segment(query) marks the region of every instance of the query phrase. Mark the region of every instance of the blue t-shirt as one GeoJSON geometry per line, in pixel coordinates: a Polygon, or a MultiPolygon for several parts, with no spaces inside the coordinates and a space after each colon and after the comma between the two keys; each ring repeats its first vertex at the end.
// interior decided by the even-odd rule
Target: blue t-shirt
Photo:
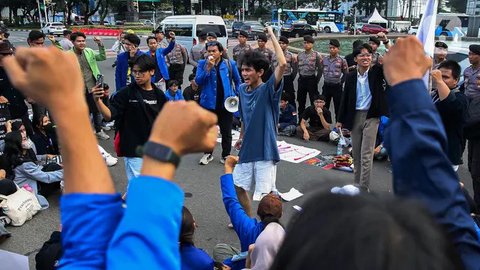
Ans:
{"type": "Polygon", "coordinates": [[[242,145],[239,155],[239,163],[245,163],[259,161],[272,161],[277,162],[280,160],[276,140],[276,132],[279,119],[279,107],[283,86],[283,78],[276,90],[275,88],[275,74],[272,74],[269,80],[251,91],[247,91],[247,84],[240,85],[238,93],[240,102],[239,111],[244,127],[244,133],[242,145]]]}

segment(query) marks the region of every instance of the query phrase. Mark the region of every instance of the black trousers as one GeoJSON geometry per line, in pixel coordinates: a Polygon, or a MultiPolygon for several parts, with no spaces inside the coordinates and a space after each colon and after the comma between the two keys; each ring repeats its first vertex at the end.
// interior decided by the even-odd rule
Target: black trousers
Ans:
{"type": "Polygon", "coordinates": [[[339,84],[334,84],[325,82],[322,89],[322,95],[325,96],[325,108],[330,109],[330,104],[332,97],[335,109],[334,107],[335,114],[335,118],[337,118],[338,113],[341,101],[342,94],[343,88],[341,83],[339,84]]]}
{"type": "Polygon", "coordinates": [[[473,139],[468,139],[468,166],[472,179],[473,188],[474,194],[474,200],[477,206],[480,207],[480,138],[473,139]]]}
{"type": "Polygon", "coordinates": [[[284,77],[284,85],[283,89],[288,101],[288,103],[292,105],[296,108],[297,108],[296,101],[294,85],[294,77],[291,75],[287,75],[285,76],[284,77]]]}
{"type": "Polygon", "coordinates": [[[316,78],[317,77],[313,75],[311,76],[300,76],[298,80],[298,90],[297,95],[298,107],[298,111],[299,119],[301,118],[305,109],[306,104],[307,92],[310,100],[310,104],[313,105],[314,103],[314,96],[318,95],[318,83],[316,78]]]}
{"type": "MultiPolygon", "coordinates": [[[[232,132],[233,118],[233,114],[229,112],[222,106],[223,107],[221,109],[213,110],[210,111],[214,113],[217,115],[218,120],[218,124],[220,128],[220,132],[222,137],[222,157],[226,157],[230,154],[232,146],[232,132]]],[[[212,152],[208,153],[212,155],[212,152]]]]}
{"type": "Polygon", "coordinates": [[[185,67],[185,65],[177,64],[170,64],[170,65],[168,68],[169,75],[170,79],[168,80],[176,80],[179,84],[179,88],[182,89],[183,79],[185,67]]]}
{"type": "Polygon", "coordinates": [[[89,109],[89,114],[93,115],[92,116],[95,132],[100,132],[101,130],[101,121],[102,119],[99,112],[97,108],[92,94],[87,91],[85,95],[86,95],[87,104],[89,109]]]}

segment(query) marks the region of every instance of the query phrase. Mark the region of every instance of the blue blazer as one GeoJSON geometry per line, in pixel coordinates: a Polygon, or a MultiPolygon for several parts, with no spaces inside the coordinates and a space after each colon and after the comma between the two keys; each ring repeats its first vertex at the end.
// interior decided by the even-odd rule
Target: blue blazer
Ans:
{"type": "MultiPolygon", "coordinates": [[[[216,67],[214,67],[207,73],[207,60],[201,60],[198,62],[198,66],[196,74],[195,81],[202,89],[200,99],[200,105],[205,108],[211,110],[217,109],[216,107],[217,85],[217,76],[216,67]]],[[[236,62],[232,60],[223,59],[219,66],[220,70],[220,74],[224,91],[224,102],[227,97],[236,96],[236,90],[239,86],[241,82],[240,76],[237,68],[236,67],[236,62]],[[234,87],[230,84],[230,77],[228,67],[226,61],[230,61],[231,70],[232,76],[232,83],[234,87]]]]}

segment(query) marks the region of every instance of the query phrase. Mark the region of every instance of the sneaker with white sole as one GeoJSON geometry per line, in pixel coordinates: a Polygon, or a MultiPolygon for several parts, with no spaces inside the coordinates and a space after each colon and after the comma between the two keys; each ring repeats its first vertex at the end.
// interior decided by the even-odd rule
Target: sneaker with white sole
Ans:
{"type": "Polygon", "coordinates": [[[106,140],[110,139],[110,136],[106,134],[103,130],[99,130],[101,131],[95,133],[98,139],[106,140]]]}
{"type": "Polygon", "coordinates": [[[118,159],[110,155],[109,155],[105,157],[105,161],[108,167],[110,167],[116,165],[118,163],[118,159]]]}
{"type": "Polygon", "coordinates": [[[222,164],[225,164],[226,158],[224,157],[223,156],[220,160],[221,165],[222,164]]]}
{"type": "Polygon", "coordinates": [[[214,159],[212,154],[204,154],[200,160],[199,163],[201,165],[206,165],[214,159]]]}

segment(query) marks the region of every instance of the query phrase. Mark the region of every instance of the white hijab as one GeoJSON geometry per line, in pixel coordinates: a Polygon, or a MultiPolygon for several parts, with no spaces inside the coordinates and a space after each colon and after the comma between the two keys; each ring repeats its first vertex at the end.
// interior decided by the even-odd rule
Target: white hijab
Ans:
{"type": "Polygon", "coordinates": [[[268,224],[261,234],[260,234],[256,240],[254,249],[251,255],[251,262],[252,260],[251,270],[268,270],[272,264],[285,236],[285,231],[281,225],[275,222],[273,222],[268,224]]]}

